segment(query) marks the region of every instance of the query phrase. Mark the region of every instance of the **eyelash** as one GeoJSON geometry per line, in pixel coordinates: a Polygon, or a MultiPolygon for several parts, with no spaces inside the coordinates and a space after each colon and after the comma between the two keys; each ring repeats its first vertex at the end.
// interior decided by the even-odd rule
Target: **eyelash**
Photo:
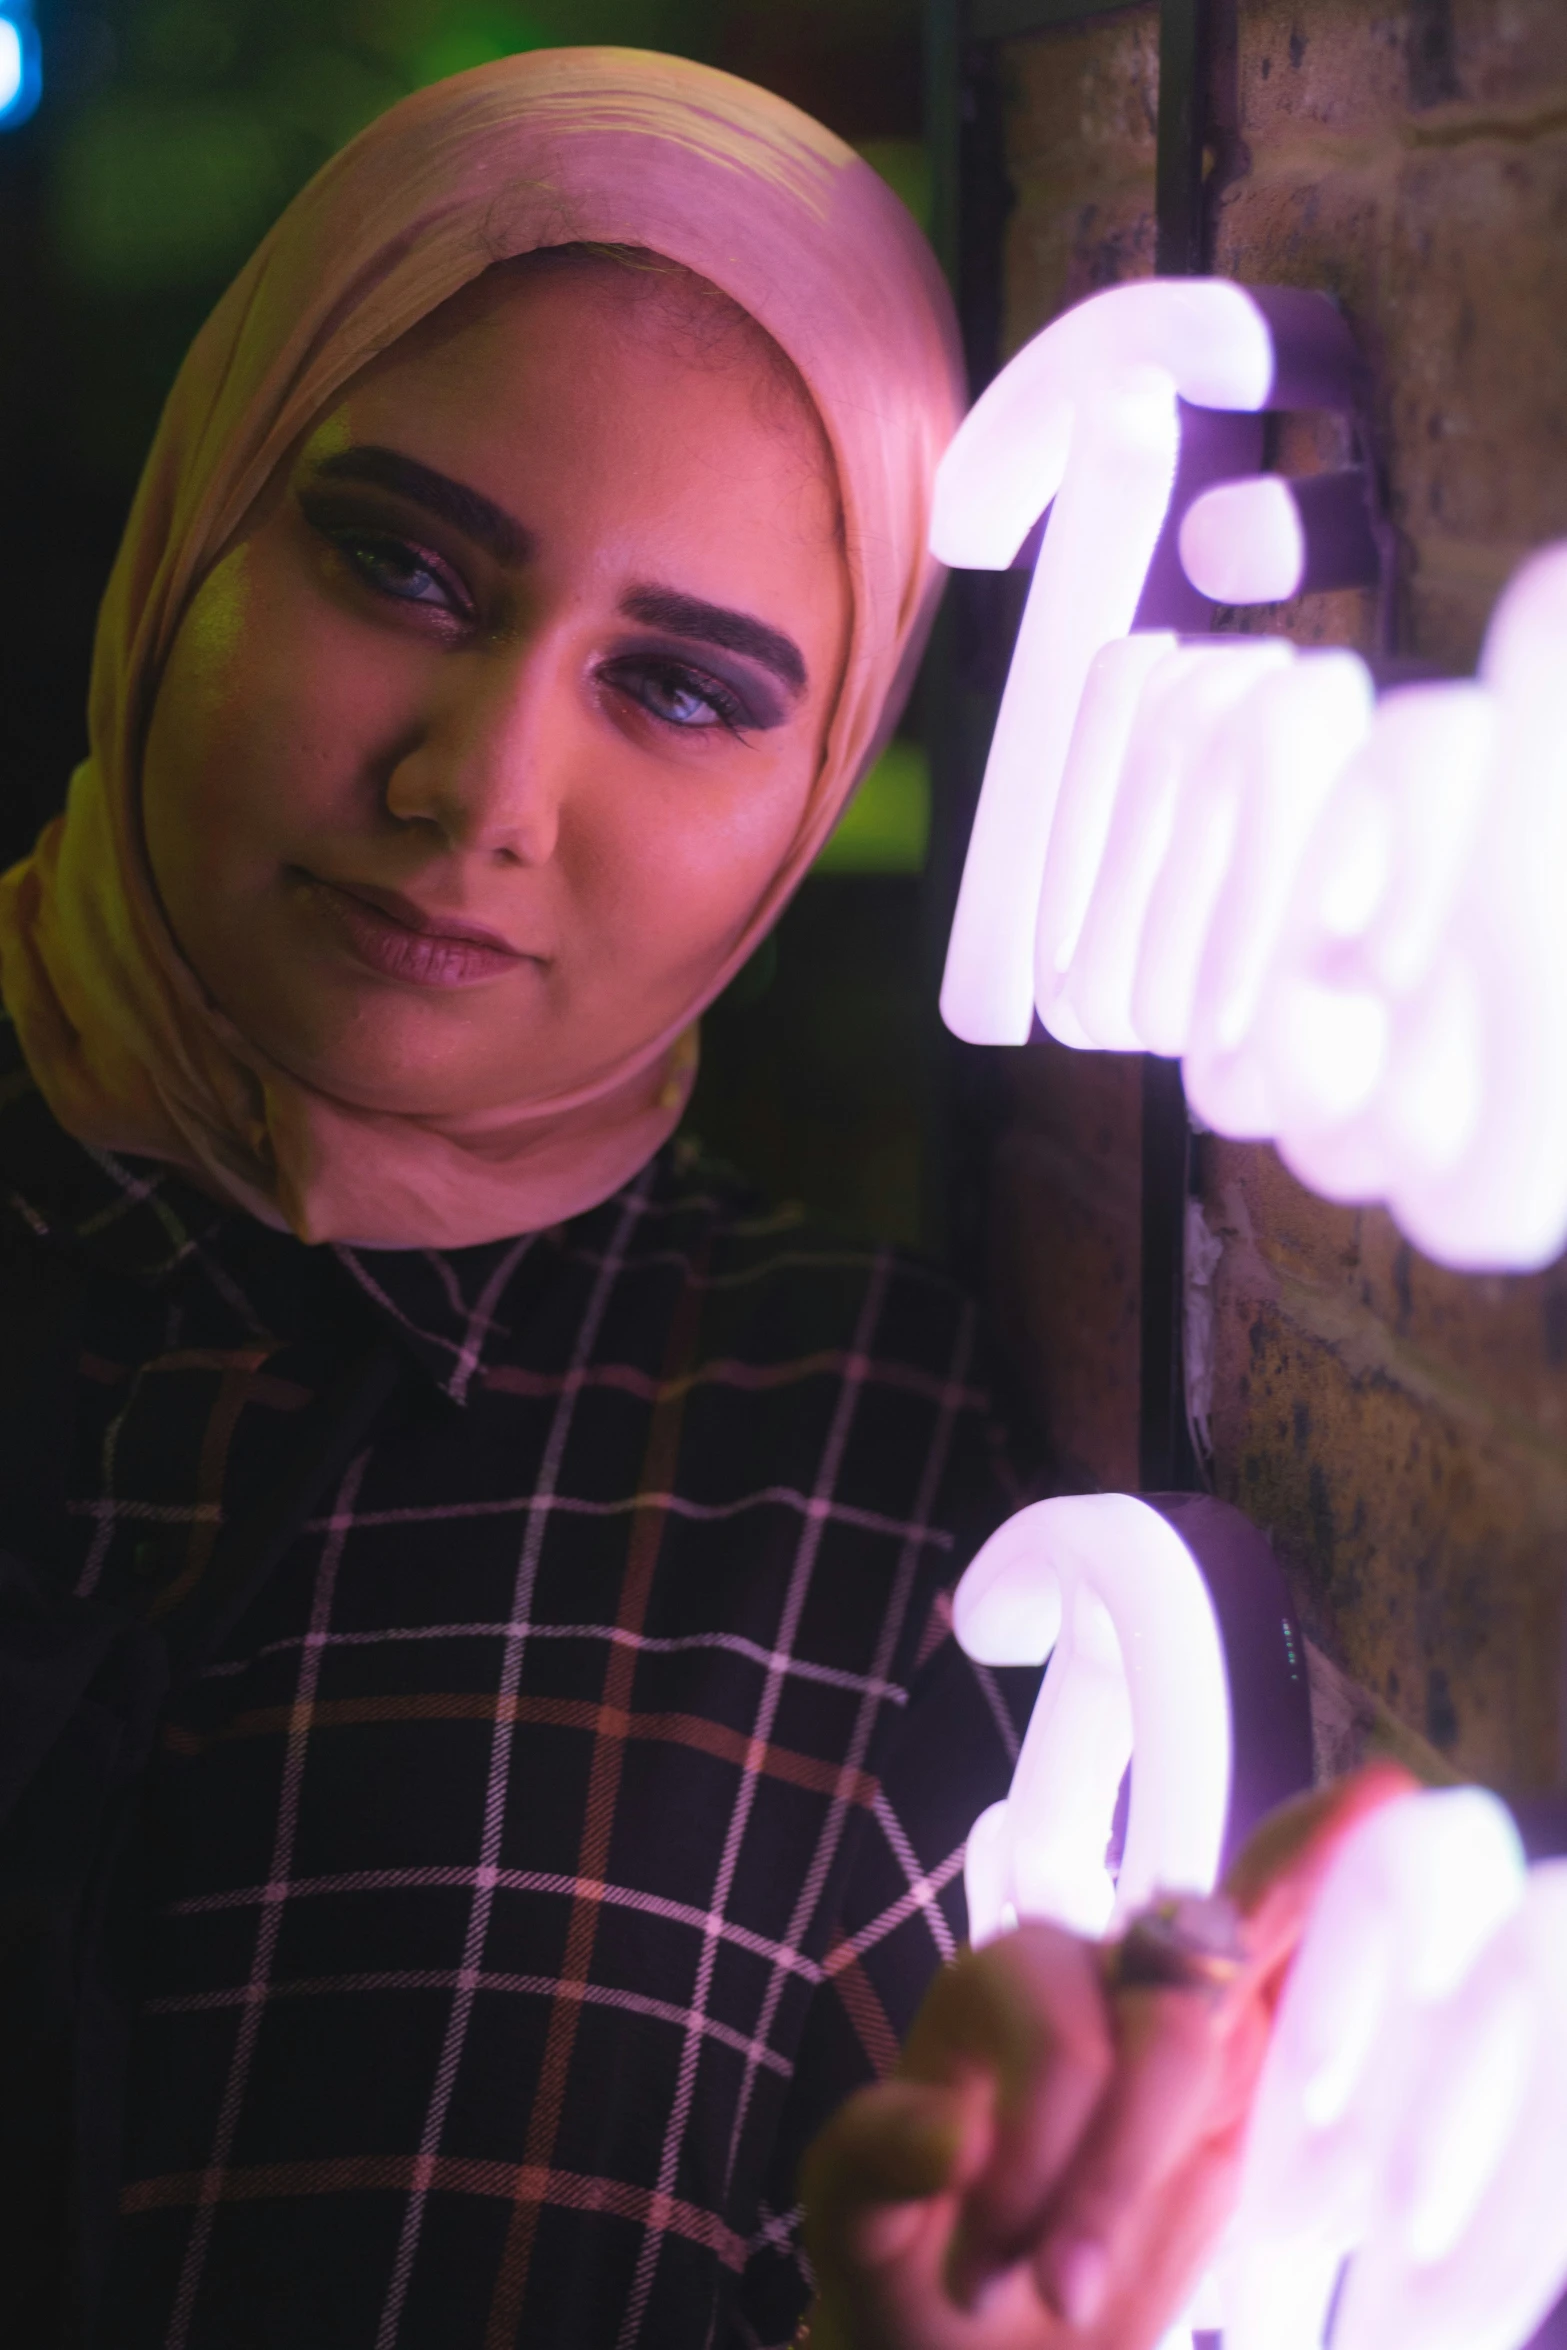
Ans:
{"type": "MultiPolygon", "coordinates": [[[[663,655],[623,656],[605,664],[598,674],[613,690],[626,693],[654,723],[686,735],[720,728],[738,738],[753,721],[743,703],[724,683],[705,672],[663,655]],[[653,708],[646,695],[635,690],[633,680],[658,681],[668,693],[693,696],[713,714],[710,721],[682,721],[653,708]]],[[[471,625],[477,615],[444,565],[421,549],[390,534],[354,529],[329,531],[325,534],[371,592],[397,602],[441,610],[449,619],[471,625]],[[389,557],[405,578],[427,579],[441,591],[441,600],[404,591],[381,567],[389,557]]]]}
{"type": "Polygon", "coordinates": [[[402,603],[431,606],[436,599],[404,592],[377,566],[388,562],[402,569],[405,576],[419,576],[432,582],[443,593],[440,607],[451,619],[471,623],[476,616],[470,603],[444,565],[424,551],[390,534],[357,529],[336,529],[324,533],[364,583],[377,594],[402,603]]]}
{"type": "Polygon", "coordinates": [[[650,719],[683,735],[720,729],[739,737],[751,723],[750,714],[735,694],[711,675],[662,655],[625,656],[605,664],[598,674],[614,690],[628,692],[650,719]],[[667,693],[689,695],[704,704],[712,713],[711,721],[681,721],[653,708],[647,698],[622,681],[640,679],[659,682],[667,693]]]}

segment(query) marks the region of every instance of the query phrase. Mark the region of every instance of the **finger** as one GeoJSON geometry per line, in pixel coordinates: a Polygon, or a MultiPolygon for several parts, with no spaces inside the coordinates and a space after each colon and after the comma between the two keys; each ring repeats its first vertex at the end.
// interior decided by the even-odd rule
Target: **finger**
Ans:
{"type": "Polygon", "coordinates": [[[1277,1808],[1255,1830],[1226,1876],[1225,1890],[1244,1915],[1254,1981],[1265,1988],[1272,1977],[1274,1991],[1304,1931],[1324,1876],[1348,1835],[1375,1810],[1416,1790],[1417,1782],[1398,1765],[1380,1761],[1328,1786],[1277,1808]]]}
{"type": "Polygon", "coordinates": [[[988,2098],[972,2086],[949,2089],[892,2079],[850,2097],[809,2149],[802,2170],[805,2243],[819,2275],[829,2278],[849,2271],[882,2267],[902,2257],[924,2221],[932,2197],[956,2194],[983,2163],[990,2149],[988,2098]]]}
{"type": "Polygon", "coordinates": [[[1115,2058],[1110,2009],[1096,1948],[1056,1928],[1035,1923],[962,1958],[938,1979],[916,2022],[901,2069],[917,2078],[955,2083],[979,2077],[992,2086],[993,2136],[987,2160],[965,2192],[947,2269],[949,2289],[961,2306],[971,2306],[987,2279],[1015,2262],[1033,2241],[1039,2220],[1068,2165],[1109,2076],[1115,2058]]]}
{"type": "Polygon", "coordinates": [[[1344,1839],[1370,1812],[1410,1790],[1413,1782],[1394,1766],[1378,1765],[1278,1810],[1251,1839],[1226,1880],[1226,1890],[1243,1914],[1249,1959],[1241,1978],[1223,1999],[1197,1990],[1126,1988],[1115,1999],[1116,2066],[1037,2244],[1032,2264],[1042,2292],[1073,2326],[1091,2325],[1111,2293],[1124,2294],[1127,2238],[1142,2233],[1137,2266],[1146,2271],[1153,2256],[1152,2220],[1157,2217],[1161,2275],[1196,2269],[1237,2172],[1239,2145],[1266,2049],[1271,2009],[1321,1882],[1344,1839]]]}
{"type": "MultiPolygon", "coordinates": [[[[1069,2324],[1085,2328],[1096,2321],[1112,2288],[1128,2238],[1157,2207],[1162,2189],[1189,2164],[1196,2150],[1236,2124],[1238,2101],[1229,2075],[1234,2068],[1237,2028],[1259,2011],[1246,1999],[1219,2002],[1192,1990],[1136,1988],[1117,1996],[1118,2061],[1044,2227],[1032,2261],[1042,2292],[1069,2324]]],[[[1259,2060],[1264,2034],[1260,2021],[1244,2037],[1251,2071],[1259,2060]]]]}

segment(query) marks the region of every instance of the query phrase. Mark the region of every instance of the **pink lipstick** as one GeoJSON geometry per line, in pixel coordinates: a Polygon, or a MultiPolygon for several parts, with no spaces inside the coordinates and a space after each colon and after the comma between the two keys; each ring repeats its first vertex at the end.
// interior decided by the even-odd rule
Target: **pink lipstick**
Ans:
{"type": "Polygon", "coordinates": [[[308,892],[339,938],[368,967],[382,977],[422,987],[455,988],[484,984],[539,958],[526,955],[496,933],[454,914],[426,909],[402,893],[362,883],[345,884],[302,873],[308,892]]]}

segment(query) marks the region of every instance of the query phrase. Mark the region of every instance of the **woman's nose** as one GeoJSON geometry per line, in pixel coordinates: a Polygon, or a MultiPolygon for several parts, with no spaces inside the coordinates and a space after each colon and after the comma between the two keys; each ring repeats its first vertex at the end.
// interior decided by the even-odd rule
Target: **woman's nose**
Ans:
{"type": "Polygon", "coordinates": [[[559,832],[564,745],[554,705],[560,689],[549,680],[546,663],[481,656],[457,661],[417,740],[399,758],[385,786],[385,806],[398,821],[433,826],[449,847],[519,864],[543,864],[554,854],[559,832]]]}

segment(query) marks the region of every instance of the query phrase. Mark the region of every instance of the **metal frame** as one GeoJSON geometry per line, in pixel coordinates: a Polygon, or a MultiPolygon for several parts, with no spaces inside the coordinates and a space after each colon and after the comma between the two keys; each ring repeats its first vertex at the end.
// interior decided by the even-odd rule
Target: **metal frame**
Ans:
{"type": "Polygon", "coordinates": [[[969,40],[986,41],[1011,37],[1084,20],[1133,4],[1136,0],[970,0],[964,29],[969,40]]]}
{"type": "MultiPolygon", "coordinates": [[[[974,251],[973,221],[965,218],[972,151],[984,134],[980,89],[987,79],[986,48],[997,41],[1111,14],[1129,0],[925,0],[927,123],[933,163],[934,239],[957,294],[976,393],[998,364],[994,277],[1000,256],[974,251]]],[[[1178,1064],[1149,1057],[1144,1060],[1142,1090],[1142,1235],[1139,1475],[1143,1491],[1190,1490],[1201,1482],[1188,1428],[1182,1357],[1185,1219],[1192,1181],[1191,1135],[1178,1064]]],[[[1156,168],[1156,267],[1162,274],[1201,275],[1208,267],[1204,166],[1209,50],[1215,0],[1160,0],[1160,68],[1156,168]]],[[[927,920],[945,936],[978,781],[971,749],[945,761],[948,852],[933,876],[927,920]]],[[[963,701],[961,597],[968,597],[970,628],[985,589],[966,580],[959,590],[960,618],[949,620],[937,651],[938,695],[954,710],[963,701]]],[[[964,1079],[952,1075],[945,1112],[949,1130],[957,1124],[964,1079]]],[[[949,1133],[941,1183],[949,1204],[957,1192],[949,1133]]]]}

